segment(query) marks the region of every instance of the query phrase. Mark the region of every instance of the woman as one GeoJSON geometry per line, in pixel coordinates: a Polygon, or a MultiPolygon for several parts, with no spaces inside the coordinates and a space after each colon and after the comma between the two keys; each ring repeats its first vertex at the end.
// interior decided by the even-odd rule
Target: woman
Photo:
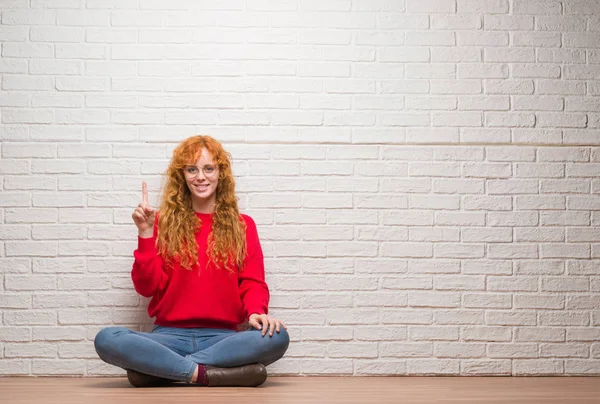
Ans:
{"type": "Polygon", "coordinates": [[[239,213],[229,155],[218,141],[208,136],[193,136],[180,143],[174,152],[166,174],[166,181],[159,211],[149,207],[146,182],[142,186],[142,201],[131,216],[138,229],[138,244],[131,274],[135,290],[144,297],[152,297],[148,309],[149,317],[156,317],[152,333],[133,331],[123,327],[109,327],[100,331],[95,338],[95,349],[102,360],[125,369],[131,384],[138,387],[164,385],[176,380],[206,386],[258,386],[266,380],[266,366],[281,358],[290,343],[284,322],[268,315],[269,289],[264,280],[263,256],[255,223],[250,217],[239,213]]]}

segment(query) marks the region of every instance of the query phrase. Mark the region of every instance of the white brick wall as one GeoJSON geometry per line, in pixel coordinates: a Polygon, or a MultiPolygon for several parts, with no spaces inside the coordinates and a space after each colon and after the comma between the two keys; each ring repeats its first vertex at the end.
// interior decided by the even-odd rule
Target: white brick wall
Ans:
{"type": "Polygon", "coordinates": [[[134,294],[129,274],[136,237],[129,213],[139,201],[140,180],[147,180],[155,203],[161,176],[176,143],[191,134],[206,133],[221,139],[233,155],[241,206],[256,219],[263,244],[272,296],[272,313],[288,321],[293,342],[286,357],[270,367],[273,374],[600,375],[600,7],[598,0],[229,0],[210,2],[187,0],[9,0],[1,2],[0,197],[0,375],[111,375],[124,373],[96,358],[91,341],[101,328],[117,324],[147,331],[146,300],[134,294]]]}

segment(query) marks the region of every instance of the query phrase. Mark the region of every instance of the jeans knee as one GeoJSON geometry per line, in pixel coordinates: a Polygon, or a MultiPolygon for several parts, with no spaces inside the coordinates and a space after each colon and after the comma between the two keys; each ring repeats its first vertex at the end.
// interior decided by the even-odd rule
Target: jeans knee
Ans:
{"type": "Polygon", "coordinates": [[[110,354],[111,348],[114,347],[116,337],[124,332],[129,331],[124,327],[108,327],[101,330],[96,336],[94,340],[94,346],[96,351],[100,358],[105,359],[103,358],[110,354]]]}
{"type": "Polygon", "coordinates": [[[268,343],[264,345],[266,346],[262,354],[261,363],[266,366],[267,366],[278,360],[282,358],[287,350],[290,340],[288,332],[282,327],[279,333],[274,332],[272,337],[267,336],[263,337],[263,342],[268,337],[268,343]]]}
{"type": "Polygon", "coordinates": [[[274,332],[273,337],[273,349],[274,353],[281,357],[285,354],[289,345],[290,340],[288,332],[281,326],[280,333],[274,332]]]}

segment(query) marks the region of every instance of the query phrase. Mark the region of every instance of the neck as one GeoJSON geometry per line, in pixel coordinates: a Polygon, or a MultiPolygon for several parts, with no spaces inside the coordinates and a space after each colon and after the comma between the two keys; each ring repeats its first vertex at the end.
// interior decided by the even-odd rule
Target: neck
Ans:
{"type": "Polygon", "coordinates": [[[193,200],[192,203],[193,210],[198,213],[200,213],[209,214],[214,213],[216,204],[216,202],[214,198],[209,199],[211,200],[203,201],[199,201],[193,200]]]}

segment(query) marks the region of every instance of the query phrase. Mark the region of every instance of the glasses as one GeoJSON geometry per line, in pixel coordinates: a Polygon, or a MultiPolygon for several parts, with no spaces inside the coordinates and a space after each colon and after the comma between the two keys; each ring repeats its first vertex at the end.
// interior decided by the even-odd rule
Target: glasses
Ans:
{"type": "Polygon", "coordinates": [[[199,174],[201,170],[207,179],[213,179],[218,175],[218,170],[216,166],[212,165],[206,165],[200,168],[195,166],[186,166],[184,169],[185,176],[190,179],[195,179],[199,174]]]}

